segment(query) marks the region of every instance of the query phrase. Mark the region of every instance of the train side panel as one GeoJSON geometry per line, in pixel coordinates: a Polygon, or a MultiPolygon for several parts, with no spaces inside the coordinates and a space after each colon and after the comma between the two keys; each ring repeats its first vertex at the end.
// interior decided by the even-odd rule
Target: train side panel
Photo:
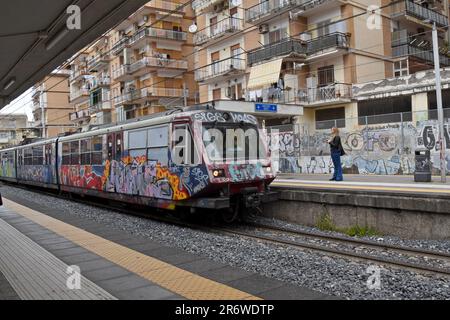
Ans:
{"type": "Polygon", "coordinates": [[[1,179],[6,181],[17,182],[16,169],[16,154],[15,150],[11,149],[0,152],[0,177],[1,179]]]}

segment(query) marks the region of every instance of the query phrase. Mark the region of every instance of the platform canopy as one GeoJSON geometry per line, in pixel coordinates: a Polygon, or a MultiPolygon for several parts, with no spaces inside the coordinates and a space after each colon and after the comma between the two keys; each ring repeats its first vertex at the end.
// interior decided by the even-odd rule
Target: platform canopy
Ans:
{"type": "Polygon", "coordinates": [[[108,30],[126,18],[149,0],[41,0],[37,1],[23,0],[0,1],[0,109],[17,97],[69,59],[77,52],[92,42],[108,30]],[[73,11],[66,10],[72,5],[76,5],[80,8],[81,29],[71,29],[76,26],[73,11]],[[67,28],[67,20],[71,28],[67,28]]]}

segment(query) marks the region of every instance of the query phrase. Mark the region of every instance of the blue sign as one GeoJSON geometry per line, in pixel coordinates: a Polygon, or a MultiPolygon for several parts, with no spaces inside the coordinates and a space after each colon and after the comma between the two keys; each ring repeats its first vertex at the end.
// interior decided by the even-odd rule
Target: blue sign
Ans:
{"type": "Polygon", "coordinates": [[[255,111],[258,112],[264,112],[277,113],[278,111],[278,106],[275,104],[255,104],[255,111]]]}

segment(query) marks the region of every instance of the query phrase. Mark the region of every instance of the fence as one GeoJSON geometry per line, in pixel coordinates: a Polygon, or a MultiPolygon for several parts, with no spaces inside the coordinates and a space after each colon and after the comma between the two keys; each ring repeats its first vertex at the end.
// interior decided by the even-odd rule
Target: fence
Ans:
{"type": "MultiPolygon", "coordinates": [[[[333,169],[330,153],[330,149],[327,141],[330,137],[330,128],[335,126],[340,128],[342,142],[347,155],[342,158],[343,162],[344,172],[356,174],[403,175],[413,174],[415,170],[415,150],[420,149],[430,150],[433,174],[440,174],[439,129],[436,110],[428,110],[430,111],[401,113],[342,119],[304,124],[286,125],[266,128],[273,164],[276,171],[282,173],[295,173],[318,174],[331,173],[333,169]]],[[[447,174],[450,174],[450,108],[444,110],[445,144],[446,148],[447,174]]]]}

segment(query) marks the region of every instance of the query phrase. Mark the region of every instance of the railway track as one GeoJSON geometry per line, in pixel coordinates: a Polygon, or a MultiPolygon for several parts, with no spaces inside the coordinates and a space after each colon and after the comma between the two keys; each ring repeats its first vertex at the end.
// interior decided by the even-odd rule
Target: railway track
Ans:
{"type": "MultiPolygon", "coordinates": [[[[219,233],[224,235],[239,236],[263,242],[292,247],[297,249],[314,251],[365,262],[398,268],[404,270],[406,269],[424,274],[450,277],[450,268],[435,267],[429,264],[422,264],[389,257],[358,252],[354,248],[371,248],[379,253],[388,252],[394,252],[402,254],[406,257],[413,257],[421,259],[430,258],[439,260],[450,267],[450,254],[426,249],[409,247],[377,242],[363,239],[351,238],[335,235],[320,234],[288,228],[271,226],[264,224],[252,222],[245,222],[240,226],[232,227],[215,224],[209,225],[187,222],[171,216],[148,213],[135,208],[123,207],[118,203],[114,205],[80,197],[74,198],[60,195],[40,189],[33,188],[33,190],[47,195],[74,201],[104,209],[117,211],[125,214],[147,218],[164,223],[174,224],[180,227],[189,228],[207,232],[219,233]],[[285,236],[293,236],[308,239],[320,239],[332,244],[340,244],[346,246],[348,250],[340,250],[324,244],[316,244],[303,240],[299,241],[286,239],[285,236]]],[[[27,190],[31,189],[16,185],[12,185],[27,190]]]]}

